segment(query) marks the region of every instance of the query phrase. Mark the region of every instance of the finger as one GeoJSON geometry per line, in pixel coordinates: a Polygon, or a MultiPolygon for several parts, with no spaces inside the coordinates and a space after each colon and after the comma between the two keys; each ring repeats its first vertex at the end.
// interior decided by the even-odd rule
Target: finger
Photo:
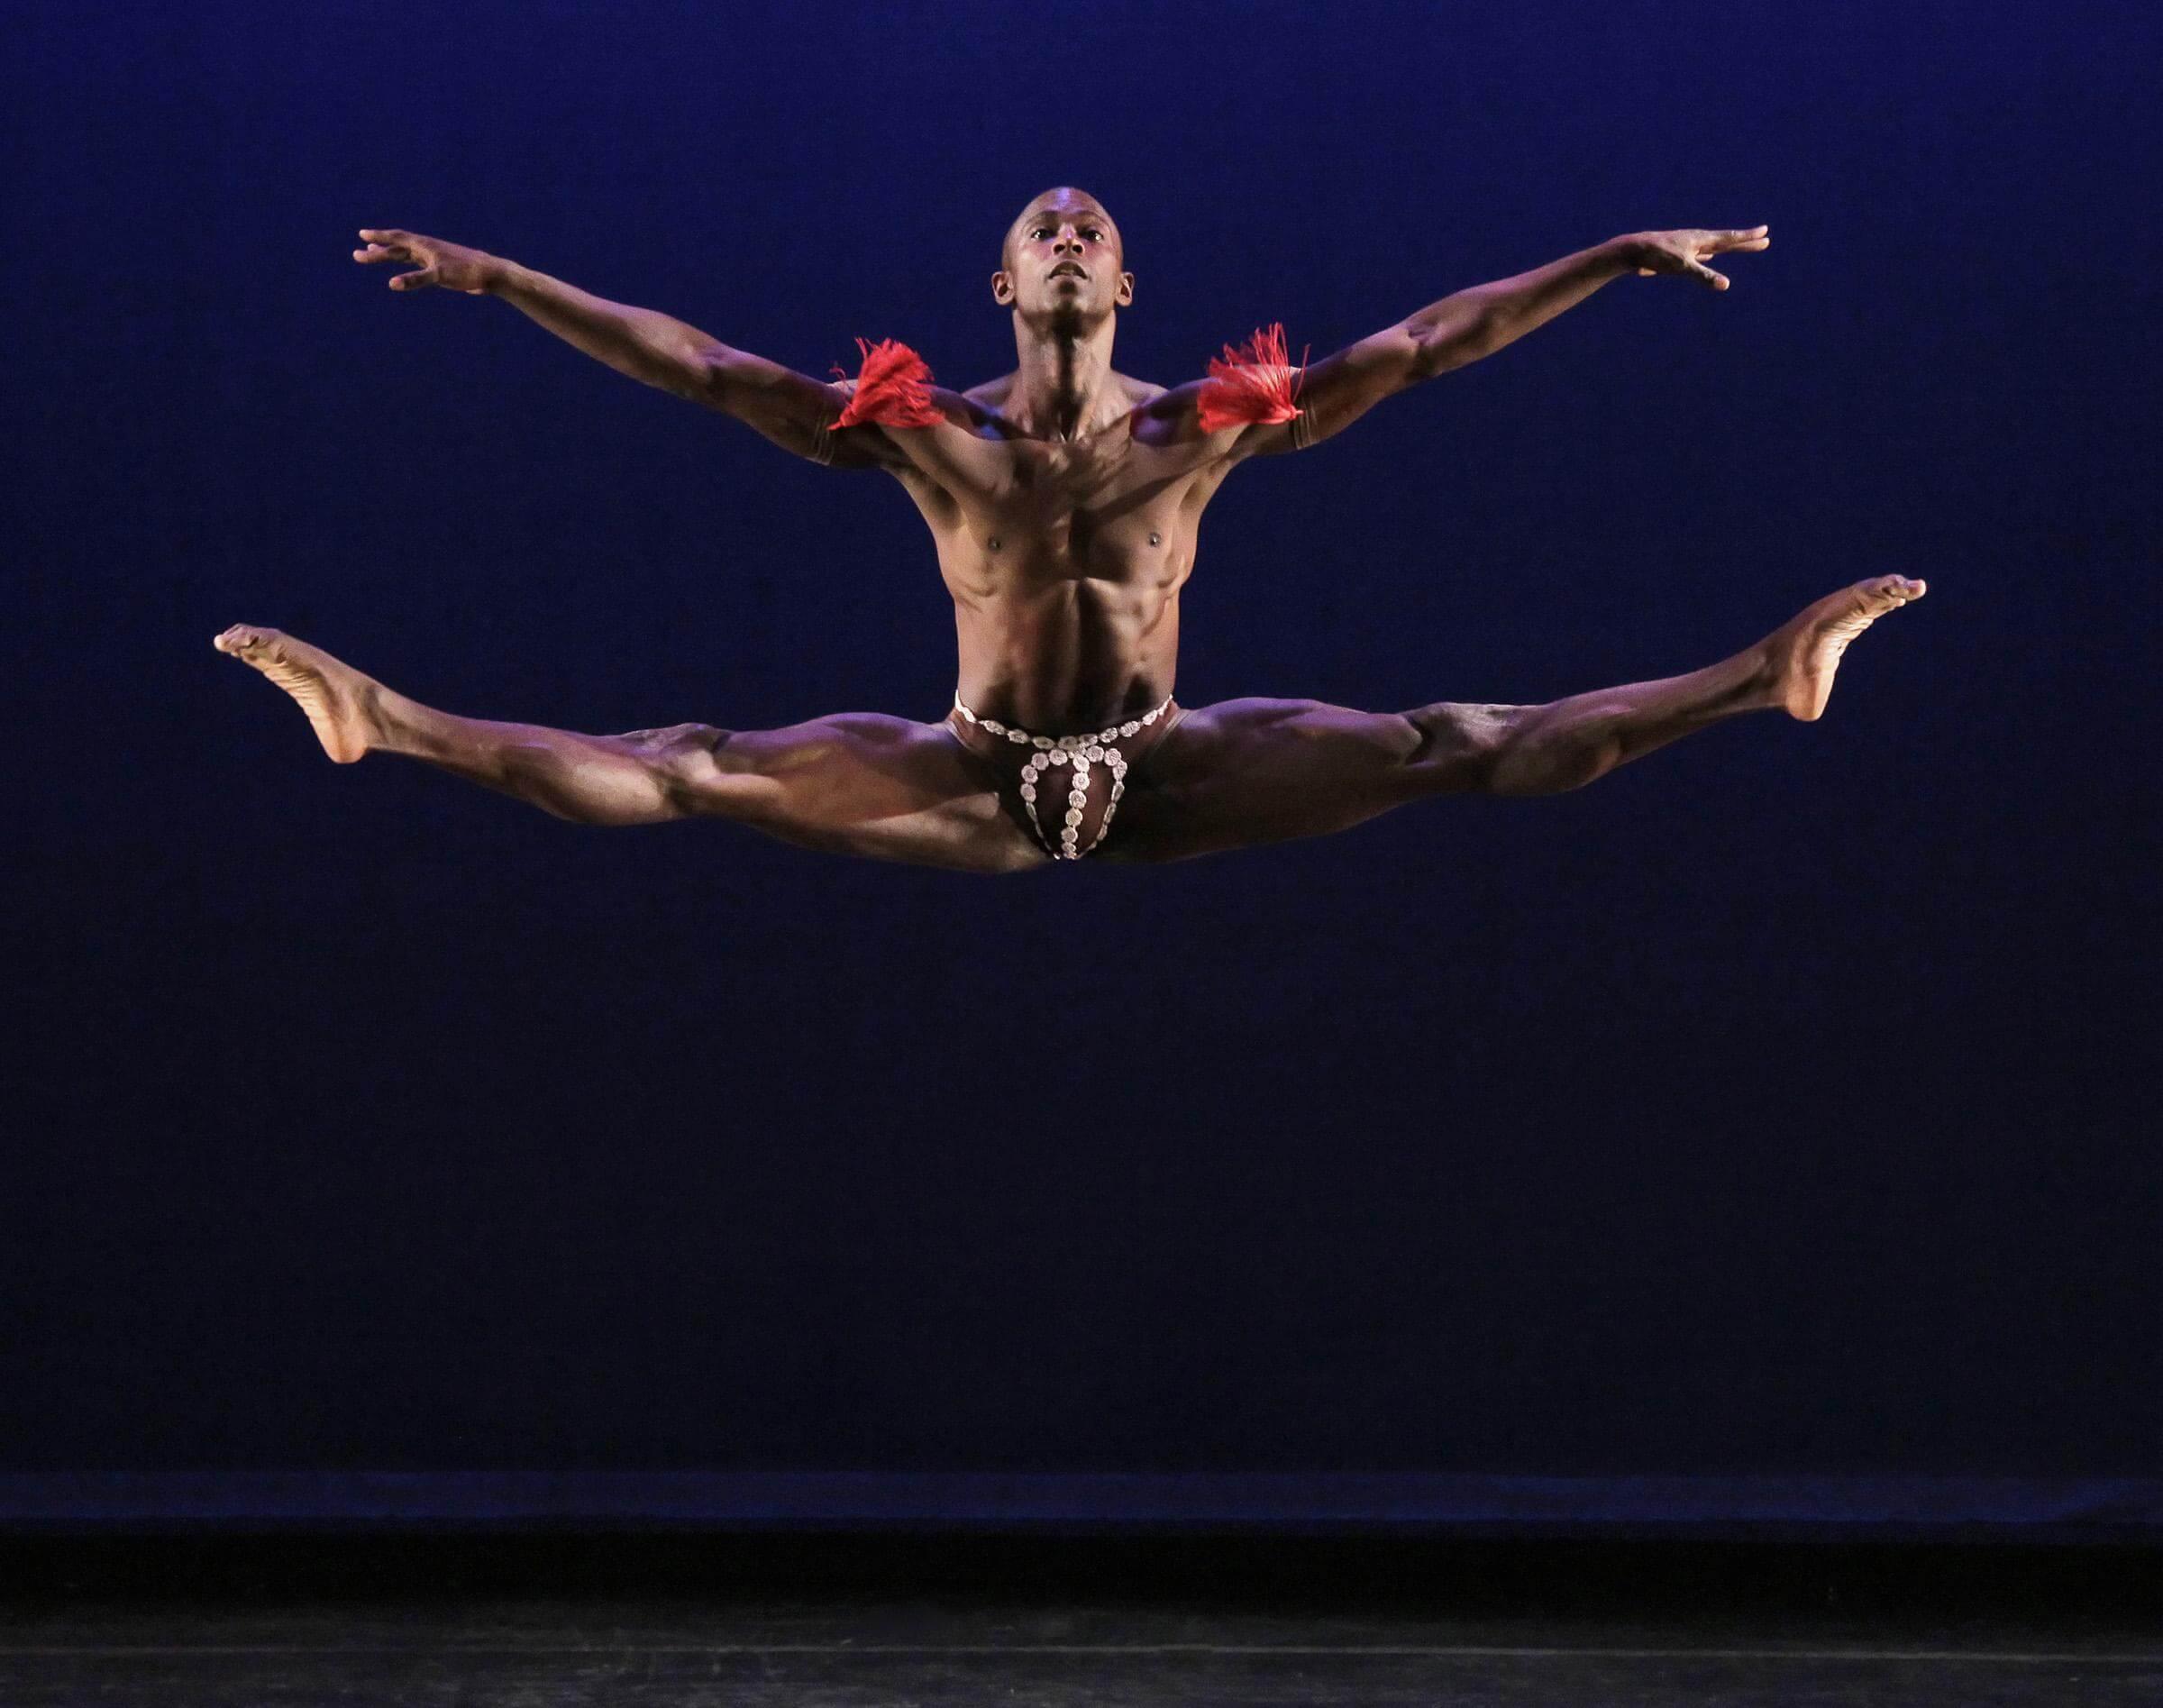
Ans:
{"type": "Polygon", "coordinates": [[[407,290],[417,289],[434,285],[439,282],[437,274],[433,268],[424,268],[409,273],[394,276],[388,282],[391,288],[407,290]]]}
{"type": "Polygon", "coordinates": [[[1727,277],[1693,260],[1688,263],[1686,269],[1691,276],[1698,279],[1714,289],[1723,290],[1729,288],[1730,281],[1727,277]]]}
{"type": "Polygon", "coordinates": [[[401,229],[363,229],[358,231],[357,234],[366,242],[401,244],[412,242],[412,234],[401,229]]]}
{"type": "Polygon", "coordinates": [[[1711,240],[1706,247],[1709,252],[1739,250],[1754,250],[1765,248],[1769,244],[1768,228],[1764,225],[1748,230],[1707,233],[1711,240]]]}
{"type": "Polygon", "coordinates": [[[388,260],[411,259],[401,254],[393,247],[381,244],[370,243],[365,248],[353,251],[353,257],[357,261],[364,263],[378,263],[388,260]]]}

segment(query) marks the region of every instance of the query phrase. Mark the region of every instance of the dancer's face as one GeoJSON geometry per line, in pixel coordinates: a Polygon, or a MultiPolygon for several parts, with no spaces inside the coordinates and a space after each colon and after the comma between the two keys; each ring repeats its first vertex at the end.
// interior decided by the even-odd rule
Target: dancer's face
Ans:
{"type": "Polygon", "coordinates": [[[1010,228],[1002,249],[1002,265],[991,279],[995,301],[1031,320],[1091,324],[1133,301],[1133,275],[1122,269],[1123,246],[1117,226],[1093,197],[1077,190],[1063,188],[1036,196],[1010,228]]]}

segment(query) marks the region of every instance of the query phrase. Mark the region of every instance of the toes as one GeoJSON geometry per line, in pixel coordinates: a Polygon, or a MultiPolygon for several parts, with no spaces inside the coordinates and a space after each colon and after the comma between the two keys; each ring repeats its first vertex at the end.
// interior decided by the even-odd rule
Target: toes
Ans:
{"type": "Polygon", "coordinates": [[[1862,584],[1860,589],[1866,598],[1891,600],[1893,608],[1921,596],[1925,589],[1925,583],[1895,574],[1876,578],[1862,584]]]}

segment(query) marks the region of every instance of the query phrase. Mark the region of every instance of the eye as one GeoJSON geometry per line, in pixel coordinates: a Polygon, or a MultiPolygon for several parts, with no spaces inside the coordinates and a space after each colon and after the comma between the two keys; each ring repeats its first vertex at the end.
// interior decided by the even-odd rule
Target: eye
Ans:
{"type": "Polygon", "coordinates": [[[1040,225],[1031,229],[1029,235],[1034,239],[1040,239],[1051,235],[1048,228],[1040,225]]]}
{"type": "Polygon", "coordinates": [[[1085,229],[1082,234],[1093,241],[1102,242],[1104,234],[1101,229],[1093,226],[1085,229]]]}

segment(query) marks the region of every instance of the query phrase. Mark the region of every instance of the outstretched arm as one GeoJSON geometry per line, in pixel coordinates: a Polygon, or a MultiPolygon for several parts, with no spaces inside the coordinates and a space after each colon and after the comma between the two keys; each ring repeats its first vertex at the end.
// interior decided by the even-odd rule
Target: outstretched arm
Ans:
{"type": "Polygon", "coordinates": [[[1716,290],[1728,288],[1729,279],[1703,264],[1707,257],[1728,251],[1762,250],[1769,245],[1768,226],[1746,230],[1642,233],[1619,237],[1524,274],[1458,291],[1384,330],[1310,366],[1297,393],[1302,420],[1244,427],[1236,448],[1240,454],[1267,454],[1305,446],[1340,431],[1387,397],[1492,353],[1572,307],[1614,278],[1629,272],[1684,274],[1716,290]]]}
{"type": "Polygon", "coordinates": [[[499,297],[573,346],[635,379],[734,416],[785,449],[814,461],[848,467],[889,466],[900,459],[877,429],[835,434],[829,429],[846,401],[844,390],[730,346],[684,323],[657,312],[611,302],[504,258],[405,231],[364,229],[359,233],[367,247],[353,251],[356,262],[410,262],[417,269],[391,277],[390,288],[408,291],[434,287],[499,297]]]}

